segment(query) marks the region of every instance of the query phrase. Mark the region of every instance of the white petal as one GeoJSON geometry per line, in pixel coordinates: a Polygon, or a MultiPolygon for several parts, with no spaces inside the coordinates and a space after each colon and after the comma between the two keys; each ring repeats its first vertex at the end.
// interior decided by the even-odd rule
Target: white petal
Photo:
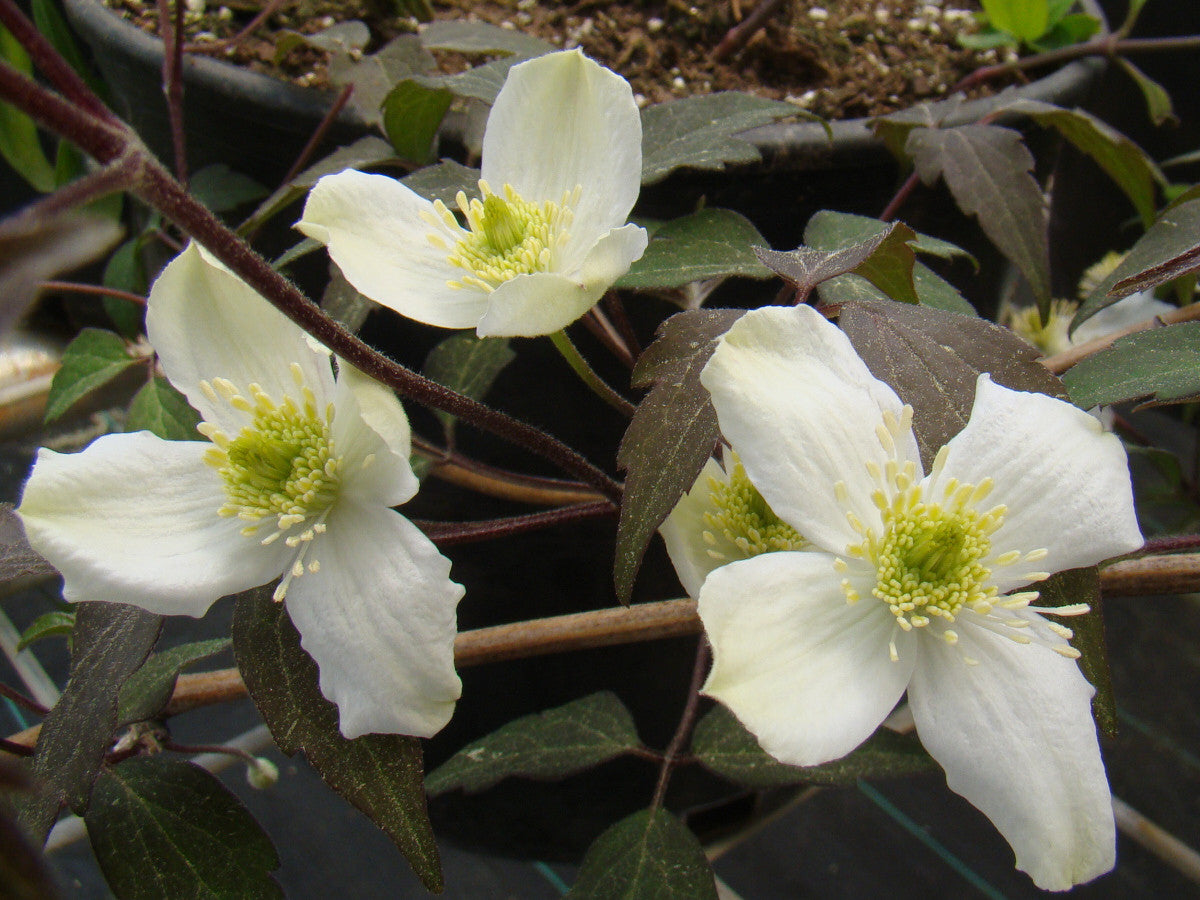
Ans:
{"type": "Polygon", "coordinates": [[[993,383],[986,374],[977,381],[975,403],[967,426],[949,442],[943,477],[976,484],[990,476],[996,486],[984,504],[1004,504],[1008,509],[1002,527],[992,536],[993,551],[1048,549],[1050,555],[1033,565],[1002,570],[996,582],[1003,592],[1025,583],[1021,577],[1030,568],[1052,572],[1088,565],[1138,549],[1143,542],[1136,519],[1126,455],[1118,439],[1088,413],[1044,394],[1013,391],[993,383]]]}
{"type": "Polygon", "coordinates": [[[713,534],[714,543],[710,545],[704,538],[704,534],[713,532],[703,516],[712,511],[710,479],[724,484],[728,479],[725,470],[714,460],[710,459],[705,465],[690,491],[684,494],[668,517],[659,528],[670,558],[681,583],[690,597],[696,597],[708,573],[726,562],[743,558],[744,554],[722,534],[713,534]],[[719,555],[715,559],[710,550],[719,555]]]}
{"type": "Polygon", "coordinates": [[[473,328],[484,312],[488,295],[475,290],[449,287],[448,283],[464,273],[447,261],[452,247],[435,248],[428,236],[444,233],[424,221],[422,214],[433,215],[433,205],[393,178],[348,170],[321,178],[309,193],[301,221],[295,226],[303,233],[326,244],[331,257],[351,284],[365,296],[415,321],[446,328],[473,328]]]}
{"type": "Polygon", "coordinates": [[[162,271],[150,291],[146,317],[147,333],[170,382],[184,394],[205,419],[236,435],[244,419],[223,401],[213,404],[199,389],[200,380],[227,378],[244,392],[250,383],[257,383],[277,402],[298,394],[290,366],[296,362],[321,405],[332,397],[333,378],[326,356],[312,349],[304,332],[234,274],[199,250],[198,245],[191,244],[162,271]]]}
{"type": "MultiPolygon", "coordinates": [[[[843,333],[809,306],[763,308],[745,314],[724,337],[701,375],[702,384],[711,392],[722,431],[741,459],[749,478],[776,514],[817,546],[837,554],[860,539],[845,517],[848,507],[868,526],[878,525],[879,515],[869,496],[874,486],[865,467],[869,460],[881,464],[887,458],[875,430],[887,410],[898,417],[903,406],[891,388],[872,376],[843,333]],[[840,480],[846,484],[847,503],[837,500],[834,485],[840,480]]],[[[914,460],[920,472],[919,453],[910,430],[901,435],[898,448],[902,460],[914,460]]]]}
{"type": "Polygon", "coordinates": [[[482,144],[482,176],[498,193],[503,184],[511,184],[526,201],[560,201],[564,193],[583,187],[571,229],[572,238],[588,247],[609,230],[625,223],[639,192],[641,180],[641,118],[627,81],[573,50],[545,55],[512,67],[490,113],[482,144]]]}
{"type": "Polygon", "coordinates": [[[95,600],[130,603],[156,613],[200,616],[219,597],[268,582],[281,573],[288,550],[281,543],[264,548],[257,539],[239,533],[245,522],[216,515],[225,498],[220,476],[201,460],[208,443],[164,441],[147,432],[102,436],[79,454],[60,454],[43,449],[39,454],[19,509],[31,544],[65,576],[64,596],[68,601],[95,600]]]}
{"type": "Polygon", "coordinates": [[[402,406],[392,391],[340,359],[332,434],[336,453],[343,458],[341,496],[385,506],[395,506],[410,500],[420,485],[410,464],[411,430],[402,406]]]}
{"type": "Polygon", "coordinates": [[[774,552],[724,566],[709,574],[700,591],[697,607],[713,650],[713,667],[703,691],[726,705],[758,739],[764,750],[784,763],[812,765],[843,757],[867,738],[891,711],[904,692],[916,658],[911,634],[896,633],[899,662],[889,660],[889,640],[898,629],[883,606],[868,599],[848,605],[830,555],[806,552],[774,552]]]}
{"type": "Polygon", "coordinates": [[[1081,344],[1176,309],[1173,305],[1156,299],[1152,290],[1139,292],[1124,298],[1096,313],[1079,326],[1070,336],[1071,345],[1081,344]]]}
{"type": "Polygon", "coordinates": [[[339,707],[340,730],[347,739],[375,732],[431,737],[447,723],[462,689],[454,669],[455,609],[464,589],[449,579],[450,563],[417,528],[397,513],[383,507],[339,502],[327,518],[328,531],[313,542],[307,560],[319,562],[319,569],[293,580],[286,597],[289,614],[301,635],[302,644],[319,665],[321,692],[339,707]]]}
{"type": "Polygon", "coordinates": [[[1017,867],[1029,873],[1039,888],[1062,891],[1112,869],[1115,857],[1115,831],[1110,796],[1091,712],[1092,689],[1073,662],[1038,644],[1019,645],[970,624],[968,616],[959,620],[960,641],[957,649],[935,639],[923,640],[922,655],[909,688],[909,701],[922,743],[945,769],[948,785],[987,815],[1015,851],[1017,867]],[[966,652],[980,664],[965,666],[959,652],[966,652]]]}

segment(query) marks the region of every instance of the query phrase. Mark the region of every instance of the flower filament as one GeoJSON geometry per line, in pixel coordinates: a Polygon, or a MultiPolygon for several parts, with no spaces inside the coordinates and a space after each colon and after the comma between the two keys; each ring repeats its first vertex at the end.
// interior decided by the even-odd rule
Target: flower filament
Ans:
{"type": "MultiPolygon", "coordinates": [[[[291,369],[302,399],[302,406],[288,395],[278,404],[257,384],[250,384],[245,395],[230,381],[219,378],[200,383],[210,401],[222,400],[251,418],[235,437],[231,437],[209,422],[202,422],[197,429],[214,444],[203,454],[206,463],[216,469],[223,480],[226,500],[217,513],[223,517],[236,517],[248,523],[241,531],[245,536],[256,536],[263,525],[272,520],[275,528],[260,542],[266,546],[283,537],[288,547],[302,547],[277,589],[275,599],[282,600],[292,579],[306,571],[303,559],[308,543],[325,531],[324,518],[336,498],[340,480],[341,461],[330,435],[333,406],[318,411],[314,394],[304,382],[302,370],[294,363],[291,369]]],[[[319,564],[315,559],[307,564],[308,571],[317,571],[319,564]]]]}
{"type": "Polygon", "coordinates": [[[466,271],[460,280],[447,282],[449,286],[490,292],[517,275],[553,271],[560,260],[561,252],[568,239],[574,206],[578,203],[581,187],[565,192],[559,201],[532,202],[524,200],[511,185],[505,184],[501,194],[494,193],[486,181],[479,180],[481,198],[468,200],[464,192],[457,193],[456,202],[467,227],[463,228],[449,208],[440,200],[433,202],[433,213],[423,213],[424,221],[438,229],[428,235],[430,243],[447,253],[447,262],[466,271]]]}
{"type": "MultiPolygon", "coordinates": [[[[710,530],[704,532],[704,540],[711,546],[717,544],[716,535],[721,535],[738,549],[745,559],[767,552],[805,549],[808,544],[800,533],[777,516],[751,482],[742,465],[734,456],[727,480],[723,482],[714,477],[709,479],[711,510],[704,513],[704,519],[710,530]]],[[[726,554],[710,549],[708,554],[716,558],[725,558],[726,554]]]]}

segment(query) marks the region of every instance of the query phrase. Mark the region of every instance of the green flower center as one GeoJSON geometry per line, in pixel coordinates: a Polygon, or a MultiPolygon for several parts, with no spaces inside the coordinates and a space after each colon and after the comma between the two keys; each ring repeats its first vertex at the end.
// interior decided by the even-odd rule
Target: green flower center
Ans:
{"type": "Polygon", "coordinates": [[[745,559],[767,552],[805,549],[808,544],[799,532],[776,515],[749,479],[741,463],[735,460],[725,483],[713,477],[709,481],[711,510],[705,513],[704,518],[711,531],[705,533],[705,539],[710,545],[715,543],[715,534],[719,534],[738,548],[745,559]]]}
{"type": "Polygon", "coordinates": [[[214,445],[205,452],[205,461],[218,471],[224,483],[226,502],[217,513],[224,517],[236,517],[248,523],[242,534],[255,535],[266,521],[273,520],[276,529],[261,542],[267,545],[301,524],[309,525],[304,531],[287,536],[288,546],[296,546],[324,530],[322,519],[336,498],[340,480],[341,458],[336,454],[329,428],[333,406],[319,412],[313,393],[304,383],[300,367],[294,365],[292,370],[302,396],[302,406],[290,397],[277,404],[256,383],[248,386],[249,400],[231,382],[220,378],[200,385],[211,401],[221,399],[250,416],[250,421],[233,439],[209,423],[202,423],[199,429],[214,445]]]}
{"type": "Polygon", "coordinates": [[[463,228],[448,207],[439,200],[434,202],[434,213],[423,216],[436,230],[427,237],[434,246],[447,252],[447,261],[466,272],[460,280],[447,282],[452,287],[474,289],[489,292],[517,275],[552,271],[558,262],[561,249],[569,238],[568,231],[581,188],[565,193],[559,202],[548,201],[537,203],[524,200],[511,185],[505,185],[501,195],[493,193],[487,182],[480,180],[481,198],[468,200],[464,192],[459,192],[455,200],[468,227],[463,228]]]}
{"type": "Polygon", "coordinates": [[[1043,325],[1036,305],[1009,312],[1006,318],[1006,325],[1019,336],[1048,356],[1070,348],[1069,328],[1079,305],[1069,300],[1058,299],[1052,301],[1048,319],[1043,325]]]}

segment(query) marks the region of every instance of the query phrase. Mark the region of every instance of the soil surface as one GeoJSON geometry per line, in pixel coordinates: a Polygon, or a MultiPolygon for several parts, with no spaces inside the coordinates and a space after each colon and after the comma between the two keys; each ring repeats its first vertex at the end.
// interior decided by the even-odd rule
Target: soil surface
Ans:
{"type": "MultiPolygon", "coordinates": [[[[965,74],[996,59],[995,51],[980,53],[960,48],[955,36],[975,29],[976,0],[789,0],[781,5],[741,51],[723,62],[715,60],[714,50],[725,35],[754,9],[754,0],[631,0],[612,2],[539,3],[535,0],[432,0],[434,19],[475,19],[531,33],[564,48],[576,46],[629,79],[640,102],[653,103],[688,95],[735,89],[794,103],[826,118],[875,115],[946,95],[965,74]]],[[[359,19],[369,24],[373,36],[368,53],[396,35],[417,30],[416,19],[386,13],[415,0],[288,0],[252,34],[213,55],[308,86],[326,86],[326,54],[303,45],[279,54],[277,40],[285,32],[316,33],[340,21],[359,19]]],[[[263,0],[228,0],[225,4],[189,0],[185,23],[186,40],[199,44],[232,38],[263,8],[263,0]]],[[[155,0],[104,0],[148,31],[157,31],[155,0]]],[[[466,66],[464,58],[449,55],[438,61],[447,72],[466,66]]]]}

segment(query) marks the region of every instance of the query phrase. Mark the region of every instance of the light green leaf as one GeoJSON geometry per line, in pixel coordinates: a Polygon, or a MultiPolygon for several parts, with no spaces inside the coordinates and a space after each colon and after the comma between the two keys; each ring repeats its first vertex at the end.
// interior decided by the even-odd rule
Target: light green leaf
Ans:
{"type": "Polygon", "coordinates": [[[171,698],[178,675],[182,670],[195,663],[228,649],[232,643],[227,637],[184,644],[153,654],[123,683],[118,696],[118,727],[152,718],[163,710],[171,698]]]}
{"type": "Polygon", "coordinates": [[[69,636],[73,630],[75,618],[75,610],[56,610],[39,615],[22,633],[17,645],[17,650],[21,651],[38,641],[49,637],[64,636],[69,636]]]}
{"type": "MultiPolygon", "coordinates": [[[[469,331],[447,337],[431,350],[424,363],[423,371],[430,379],[478,401],[484,397],[500,373],[516,356],[506,338],[480,338],[469,331]]],[[[452,441],[457,417],[436,409],[435,414],[441,423],[448,443],[452,441]]]]}
{"type": "Polygon", "coordinates": [[[553,709],[519,718],[465,747],[426,777],[426,790],[433,796],[458,788],[471,794],[486,789],[507,777],[520,776],[544,779],[560,779],[600,764],[641,746],[631,715],[616,695],[610,692],[600,692],[553,709]]]}
{"type": "Polygon", "coordinates": [[[1063,379],[1073,402],[1082,408],[1138,400],[1159,404],[1190,400],[1200,394],[1200,322],[1185,322],[1129,335],[1118,340],[1109,348],[1082,360],[1064,374],[1063,379]]]}
{"type": "Polygon", "coordinates": [[[92,847],[110,888],[122,900],[160,900],[164,898],[202,898],[206,900],[282,898],[284,894],[270,874],[280,863],[270,839],[237,798],[217,778],[194,764],[164,755],[133,758],[102,772],[96,784],[93,804],[85,819],[92,847]]]}
{"type": "Polygon", "coordinates": [[[781,763],[762,750],[754,736],[723,706],[717,705],[698,722],[692,740],[692,752],[705,768],[738,784],[754,789],[804,784],[839,785],[852,784],[860,778],[886,778],[904,776],[936,769],[936,764],[913,735],[899,735],[883,728],[845,757],[822,765],[803,767],[781,763]]]}
{"type": "Polygon", "coordinates": [[[724,92],[687,98],[649,106],[642,113],[643,184],[651,184],[661,180],[674,169],[684,167],[722,172],[729,163],[757,163],[762,156],[754,145],[738,136],[740,132],[790,116],[808,115],[791,104],[759,98],[736,92],[724,92]]]}
{"type": "Polygon", "coordinates": [[[156,375],[138,391],[131,403],[126,424],[126,431],[147,430],[166,440],[181,441],[193,441],[201,439],[196,429],[201,420],[200,415],[191,407],[186,398],[164,378],[156,375]]]}
{"type": "Polygon", "coordinates": [[[718,896],[712,869],[699,842],[690,830],[663,808],[639,811],[606,830],[591,846],[582,862],[576,882],[566,896],[571,900],[717,900],[718,896]]]}
{"type": "Polygon", "coordinates": [[[125,341],[113,332],[86,327],[64,350],[61,367],[53,377],[48,397],[44,420],[50,422],[62,415],[77,401],[94,390],[108,383],[138,361],[127,353],[125,341]]]}
{"type": "MultiPolygon", "coordinates": [[[[47,193],[55,189],[57,185],[54,166],[47,157],[42,147],[37,127],[31,118],[8,103],[0,101],[0,154],[17,173],[37,191],[47,193]]],[[[0,58],[22,74],[31,75],[32,68],[28,53],[4,26],[0,24],[0,58]]]]}
{"type": "Polygon", "coordinates": [[[436,134],[453,99],[452,91],[442,88],[428,88],[413,80],[405,80],[398,83],[387,95],[383,103],[383,128],[396,152],[403,159],[422,164],[431,159],[436,134]]]}
{"type": "Polygon", "coordinates": [[[769,278],[772,272],[759,262],[753,251],[754,246],[765,247],[767,242],[751,222],[739,213],[723,209],[703,209],[665,223],[654,232],[643,255],[615,285],[619,288],[645,289],[678,287],[691,282],[719,276],[734,275],[755,278],[769,278]]]}
{"type": "Polygon", "coordinates": [[[1048,0],[981,0],[981,4],[989,22],[996,28],[1014,35],[1027,43],[1031,43],[1045,33],[1050,24],[1048,0]]]}

